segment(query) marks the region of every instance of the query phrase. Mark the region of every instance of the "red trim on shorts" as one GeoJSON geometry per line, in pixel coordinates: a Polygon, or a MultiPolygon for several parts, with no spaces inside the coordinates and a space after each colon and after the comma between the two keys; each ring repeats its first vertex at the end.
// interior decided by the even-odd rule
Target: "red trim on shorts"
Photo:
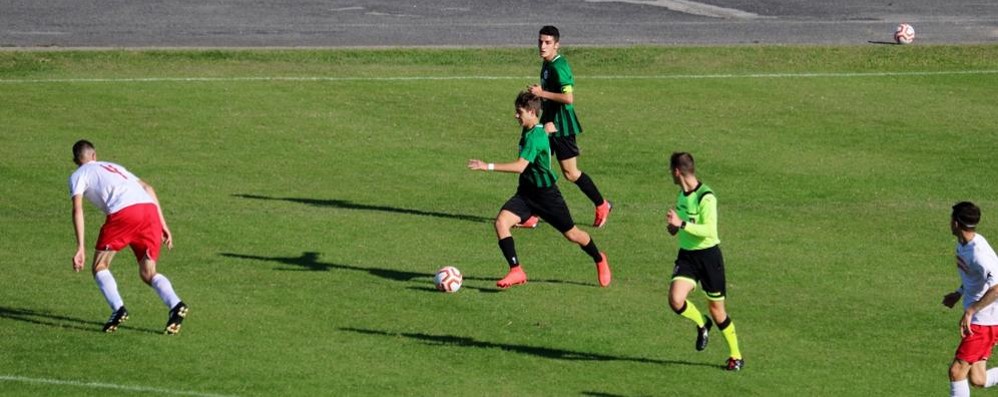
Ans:
{"type": "Polygon", "coordinates": [[[163,237],[162,227],[157,206],[152,203],[144,203],[129,206],[112,214],[108,215],[99,235],[96,246],[96,250],[113,251],[119,251],[129,245],[139,262],[146,257],[153,260],[158,260],[163,237]]]}
{"type": "Polygon", "coordinates": [[[960,344],[957,349],[955,357],[968,363],[974,363],[980,361],[989,359],[993,347],[998,341],[998,325],[992,325],[988,326],[984,325],[971,324],[972,335],[963,337],[960,344]]]}

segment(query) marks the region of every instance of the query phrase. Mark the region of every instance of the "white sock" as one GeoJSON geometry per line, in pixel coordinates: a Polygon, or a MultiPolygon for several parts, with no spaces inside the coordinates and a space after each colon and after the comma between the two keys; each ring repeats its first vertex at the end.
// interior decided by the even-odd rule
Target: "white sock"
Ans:
{"type": "Polygon", "coordinates": [[[965,379],[960,381],[952,382],[950,388],[951,388],[950,397],[970,397],[970,390],[968,381],[965,379]]]}
{"type": "Polygon", "coordinates": [[[990,387],[995,386],[998,382],[998,368],[993,368],[986,371],[986,378],[985,387],[990,387]]]}
{"type": "Polygon", "coordinates": [[[120,296],[115,279],[109,270],[105,269],[98,272],[94,275],[95,281],[105,298],[112,311],[116,311],[123,306],[123,302],[120,296]]]}
{"type": "Polygon", "coordinates": [[[160,274],[156,274],[152,279],[151,286],[157,293],[163,302],[167,305],[168,309],[171,309],[177,305],[181,300],[174,291],[171,283],[166,277],[160,274]]]}

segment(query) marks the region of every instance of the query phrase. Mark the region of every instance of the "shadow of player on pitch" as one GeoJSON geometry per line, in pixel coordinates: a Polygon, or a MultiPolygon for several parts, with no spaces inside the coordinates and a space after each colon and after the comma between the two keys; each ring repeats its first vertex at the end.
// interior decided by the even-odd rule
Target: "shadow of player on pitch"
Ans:
{"type": "MultiPolygon", "coordinates": [[[[5,307],[0,306],[0,319],[7,319],[58,328],[79,330],[84,331],[102,333],[104,322],[86,320],[42,311],[38,311],[30,309],[5,307]]],[[[133,330],[137,331],[158,334],[163,332],[151,329],[132,327],[124,324],[118,327],[119,330],[133,330]]]]}
{"type": "MultiPolygon", "coordinates": [[[[231,258],[276,262],[296,267],[290,268],[279,268],[275,270],[290,271],[319,271],[344,270],[364,272],[380,278],[402,282],[407,282],[417,279],[433,280],[435,273],[414,272],[395,269],[357,266],[324,262],[319,261],[320,253],[308,251],[297,257],[270,257],[230,253],[220,253],[219,255],[231,258]]],[[[573,281],[546,279],[531,279],[530,283],[543,283],[568,284],[586,286],[593,286],[596,284],[589,284],[573,281]]],[[[494,278],[477,277],[465,275],[464,280],[487,281],[494,281],[494,278]]],[[[497,292],[497,289],[473,287],[468,285],[464,287],[487,292],[497,292]]]]}
{"type": "Polygon", "coordinates": [[[272,197],[259,195],[243,194],[232,194],[233,197],[262,200],[276,200],[292,202],[320,207],[329,207],[358,210],[376,211],[443,218],[475,222],[490,223],[495,220],[492,218],[472,215],[458,214],[402,208],[378,205],[361,204],[346,200],[332,199],[319,199],[284,197],[272,197]]]}
{"type": "Polygon", "coordinates": [[[577,361],[621,361],[665,365],[684,365],[691,366],[720,367],[717,365],[677,360],[665,360],[640,357],[617,356],[604,354],[545,347],[483,341],[477,340],[473,338],[449,335],[434,335],[422,333],[393,332],[345,327],[338,330],[362,334],[389,337],[393,338],[403,337],[419,341],[428,345],[437,346],[450,346],[485,349],[495,349],[551,359],[577,361]]]}

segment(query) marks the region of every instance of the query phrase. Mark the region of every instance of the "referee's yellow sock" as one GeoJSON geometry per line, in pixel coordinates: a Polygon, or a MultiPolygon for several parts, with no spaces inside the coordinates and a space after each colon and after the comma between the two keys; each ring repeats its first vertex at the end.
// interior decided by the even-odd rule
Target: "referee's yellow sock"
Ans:
{"type": "Polygon", "coordinates": [[[694,304],[687,300],[684,304],[679,310],[675,310],[676,313],[696,323],[698,327],[704,327],[705,323],[705,318],[697,308],[694,304]]]}
{"type": "Polygon", "coordinates": [[[724,336],[729,347],[731,357],[735,359],[742,359],[742,357],[739,348],[735,326],[729,315],[724,322],[718,324],[718,328],[724,336]]]}

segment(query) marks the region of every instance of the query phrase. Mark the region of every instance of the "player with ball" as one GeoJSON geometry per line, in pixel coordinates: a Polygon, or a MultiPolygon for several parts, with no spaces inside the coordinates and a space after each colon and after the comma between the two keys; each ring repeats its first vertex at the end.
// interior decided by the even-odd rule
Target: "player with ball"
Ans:
{"type": "Polygon", "coordinates": [[[607,287],[611,281],[611,274],[606,255],[599,251],[594,241],[588,233],[576,227],[565,201],[556,185],[557,175],[551,170],[551,148],[547,133],[539,120],[542,99],[524,90],[517,97],[515,103],[515,117],[522,128],[517,160],[507,163],[486,163],[477,159],[468,160],[468,169],[479,171],[493,171],[519,174],[519,185],[516,193],[503,206],[494,223],[500,248],[509,266],[509,273],[496,283],[498,287],[504,289],[527,282],[527,277],[517,256],[511,230],[517,224],[535,214],[557,229],[570,241],[578,245],[593,259],[597,272],[597,279],[600,287],[607,287]]]}

